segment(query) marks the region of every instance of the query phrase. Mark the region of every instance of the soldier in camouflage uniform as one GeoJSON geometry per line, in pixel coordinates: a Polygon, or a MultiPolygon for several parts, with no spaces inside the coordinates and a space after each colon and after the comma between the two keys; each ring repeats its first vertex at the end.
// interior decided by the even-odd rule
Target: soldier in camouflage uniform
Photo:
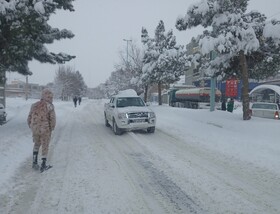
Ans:
{"type": "Polygon", "coordinates": [[[46,169],[46,163],[48,151],[49,143],[50,143],[51,133],[54,129],[56,124],[56,117],[53,103],[53,95],[51,91],[45,88],[42,92],[41,100],[35,103],[31,107],[30,112],[28,116],[27,122],[32,131],[34,144],[33,151],[33,163],[32,168],[39,168],[38,161],[38,154],[41,144],[42,146],[42,162],[40,170],[43,171],[46,169]]]}

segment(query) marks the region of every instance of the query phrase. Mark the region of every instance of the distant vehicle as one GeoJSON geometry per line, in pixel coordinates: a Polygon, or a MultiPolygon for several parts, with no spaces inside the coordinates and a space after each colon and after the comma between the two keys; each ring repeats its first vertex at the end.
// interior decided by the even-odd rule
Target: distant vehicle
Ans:
{"type": "MultiPolygon", "coordinates": [[[[195,109],[210,108],[210,98],[211,88],[209,87],[193,87],[195,88],[177,89],[170,90],[169,95],[169,105],[175,107],[180,107],[191,108],[195,109]]],[[[219,101],[220,101],[221,93],[217,88],[215,91],[215,100],[216,106],[219,101]]]]}
{"type": "Polygon", "coordinates": [[[134,90],[125,90],[114,96],[112,96],[109,103],[105,103],[104,108],[105,125],[108,127],[111,126],[113,131],[116,135],[121,135],[125,131],[140,130],[144,129],[149,133],[154,133],[155,131],[156,120],[156,116],[154,112],[148,107],[147,107],[142,98],[138,96],[134,90]]]}
{"type": "Polygon", "coordinates": [[[279,113],[280,113],[278,104],[274,103],[258,102],[257,103],[253,103],[251,106],[250,111],[251,116],[257,117],[268,118],[275,119],[279,119],[279,113]]]}
{"type": "Polygon", "coordinates": [[[4,105],[0,103],[0,124],[2,124],[6,122],[6,119],[7,113],[6,113],[4,105]]]}

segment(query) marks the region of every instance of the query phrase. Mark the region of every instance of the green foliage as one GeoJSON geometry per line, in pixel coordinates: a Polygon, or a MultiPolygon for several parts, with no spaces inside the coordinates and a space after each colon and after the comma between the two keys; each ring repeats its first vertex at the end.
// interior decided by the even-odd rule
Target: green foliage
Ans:
{"type": "Polygon", "coordinates": [[[57,9],[62,9],[72,11],[74,11],[72,4],[73,0],[63,0],[45,1],[41,2],[44,5],[38,9],[38,2],[25,0],[20,0],[11,6],[15,6],[0,12],[0,71],[14,71],[25,75],[27,74],[31,74],[28,67],[28,62],[35,59],[43,63],[62,63],[70,60],[76,57],[62,53],[55,54],[48,51],[45,44],[50,44],[57,40],[68,38],[73,38],[74,34],[70,31],[66,30],[60,30],[56,28],[53,28],[47,23],[51,15],[55,13],[57,9]],[[44,11],[39,10],[44,7],[44,11]]]}
{"type": "Polygon", "coordinates": [[[280,21],[266,22],[266,17],[262,14],[258,12],[252,12],[246,13],[248,0],[206,0],[193,5],[187,11],[186,15],[177,19],[176,27],[180,30],[185,30],[200,25],[207,29],[198,37],[200,50],[200,54],[191,54],[190,61],[200,65],[198,67],[201,73],[211,77],[221,75],[226,79],[234,74],[242,80],[243,86],[242,94],[243,108],[243,119],[246,120],[250,119],[249,110],[249,97],[248,93],[249,82],[249,78],[259,79],[274,75],[279,69],[280,50],[279,52],[280,36],[272,33],[271,29],[276,28],[279,32],[280,26],[280,21]],[[213,52],[217,53],[217,57],[210,59],[209,54],[213,52]]]}
{"type": "MultiPolygon", "coordinates": [[[[244,51],[247,63],[248,77],[252,79],[263,79],[274,75],[280,69],[279,64],[279,57],[280,53],[278,44],[271,38],[264,36],[264,29],[267,23],[265,15],[255,11],[245,13],[248,4],[248,0],[219,0],[217,1],[209,0],[204,2],[204,5],[199,4],[195,4],[188,9],[185,17],[181,17],[177,19],[176,26],[178,30],[186,30],[200,25],[208,29],[204,31],[202,35],[198,36],[196,40],[200,47],[201,53],[190,54],[189,61],[196,64],[196,69],[208,76],[216,76],[221,75],[225,78],[235,75],[241,78],[241,69],[239,56],[240,51],[244,51]],[[215,60],[210,60],[209,53],[214,50],[217,54],[215,60]]],[[[272,21],[275,26],[280,24],[276,21],[272,21]]]]}
{"type": "Polygon", "coordinates": [[[150,38],[146,29],[144,27],[142,30],[142,42],[145,46],[143,61],[144,65],[143,66],[142,82],[147,85],[155,83],[157,84],[160,83],[172,83],[179,80],[179,77],[184,74],[186,66],[185,57],[186,53],[181,46],[176,46],[176,39],[171,30],[166,33],[163,21],[160,21],[156,28],[154,38],[150,38]]]}

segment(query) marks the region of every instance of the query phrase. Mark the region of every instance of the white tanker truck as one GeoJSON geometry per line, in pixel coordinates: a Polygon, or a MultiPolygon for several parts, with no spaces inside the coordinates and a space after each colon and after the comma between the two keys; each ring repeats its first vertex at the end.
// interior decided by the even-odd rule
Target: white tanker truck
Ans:
{"type": "MultiPolygon", "coordinates": [[[[180,107],[198,109],[206,108],[210,108],[210,98],[211,88],[209,87],[199,87],[197,88],[177,89],[171,89],[169,92],[169,105],[175,107],[180,107]]],[[[215,101],[217,104],[220,100],[221,96],[221,91],[217,89],[215,91],[215,101]]]]}

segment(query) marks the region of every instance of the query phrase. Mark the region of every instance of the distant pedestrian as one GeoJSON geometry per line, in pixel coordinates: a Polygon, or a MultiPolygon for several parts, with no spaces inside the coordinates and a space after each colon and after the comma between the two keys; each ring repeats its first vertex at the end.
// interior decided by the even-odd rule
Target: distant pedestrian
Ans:
{"type": "Polygon", "coordinates": [[[74,104],[75,108],[77,105],[77,101],[78,99],[75,95],[73,99],[74,104]]]}
{"type": "Polygon", "coordinates": [[[234,101],[232,97],[227,104],[227,111],[232,113],[233,111],[234,105],[234,101]]]}
{"type": "Polygon", "coordinates": [[[81,104],[82,98],[80,97],[78,97],[79,106],[81,104]]]}
{"type": "Polygon", "coordinates": [[[41,172],[50,167],[46,165],[47,158],[49,145],[51,137],[51,133],[54,129],[56,124],[56,118],[54,106],[52,103],[53,101],[53,95],[51,91],[47,89],[44,89],[41,96],[41,100],[37,102],[32,105],[27,119],[28,126],[31,128],[32,132],[34,145],[33,150],[33,162],[32,167],[35,169],[39,169],[38,160],[38,155],[40,147],[42,146],[42,162],[40,168],[41,172]]]}
{"type": "Polygon", "coordinates": [[[222,100],[221,109],[222,111],[226,111],[227,107],[226,109],[226,101],[224,97],[222,100]]]}

